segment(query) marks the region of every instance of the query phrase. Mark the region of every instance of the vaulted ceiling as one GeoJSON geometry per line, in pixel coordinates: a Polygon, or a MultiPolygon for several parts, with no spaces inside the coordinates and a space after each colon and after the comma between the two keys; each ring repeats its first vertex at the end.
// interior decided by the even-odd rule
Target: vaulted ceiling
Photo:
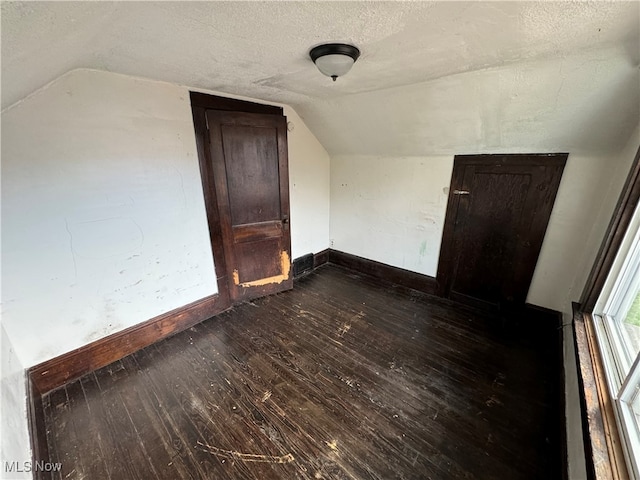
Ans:
{"type": "Polygon", "coordinates": [[[362,154],[387,156],[424,155],[502,151],[562,151],[603,154],[619,151],[640,119],[640,2],[629,2],[107,2],[2,2],[2,105],[3,109],[74,68],[94,68],[292,105],[331,154],[362,154]],[[330,40],[356,44],[363,53],[351,72],[334,83],[318,72],[307,55],[311,47],[330,40]]]}

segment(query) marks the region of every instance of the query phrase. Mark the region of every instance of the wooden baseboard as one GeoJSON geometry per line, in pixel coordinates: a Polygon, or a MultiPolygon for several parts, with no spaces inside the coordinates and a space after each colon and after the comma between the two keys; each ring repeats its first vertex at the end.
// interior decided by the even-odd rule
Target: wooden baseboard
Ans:
{"type": "Polygon", "coordinates": [[[191,327],[221,312],[229,307],[228,300],[219,295],[212,295],[142,323],[113,334],[30,368],[28,374],[34,394],[42,395],[82,376],[112,363],[126,356],[169,336],[191,327]]]}
{"type": "MultiPolygon", "coordinates": [[[[37,392],[34,384],[29,374],[26,374],[26,381],[27,405],[27,417],[30,435],[30,441],[32,452],[32,458],[34,462],[42,461],[46,462],[50,462],[50,457],[46,433],[44,409],[42,399],[42,395],[37,392]]],[[[46,477],[42,471],[38,470],[34,472],[34,478],[38,480],[46,477]]]]}
{"type": "MultiPolygon", "coordinates": [[[[50,461],[43,404],[43,395],[72,381],[88,373],[108,365],[152,344],[197,324],[227,309],[230,305],[228,296],[223,293],[212,295],[106,337],[47,361],[41,363],[27,370],[26,380],[27,384],[27,411],[33,462],[50,461]]],[[[39,470],[33,474],[35,480],[49,480],[52,473],[39,470]]]]}
{"type": "Polygon", "coordinates": [[[330,249],[326,249],[322,251],[315,254],[314,255],[314,268],[316,268],[320,266],[329,262],[329,255],[330,249]]]}
{"type": "Polygon", "coordinates": [[[305,275],[311,272],[316,268],[328,262],[329,254],[329,248],[320,252],[313,254],[307,254],[301,257],[296,258],[293,263],[293,269],[294,279],[305,275]]]}
{"type": "MultiPolygon", "coordinates": [[[[33,461],[50,461],[42,397],[47,393],[93,371],[108,365],[152,344],[195,325],[229,308],[229,298],[225,295],[212,295],[124,330],[32,367],[27,372],[27,410],[33,461]]],[[[50,472],[39,471],[33,476],[37,480],[51,479],[50,472]]]]}
{"type": "Polygon", "coordinates": [[[336,250],[330,249],[328,253],[328,262],[345,267],[379,278],[384,279],[393,283],[429,294],[435,294],[436,286],[436,280],[432,277],[385,264],[336,250]]]}

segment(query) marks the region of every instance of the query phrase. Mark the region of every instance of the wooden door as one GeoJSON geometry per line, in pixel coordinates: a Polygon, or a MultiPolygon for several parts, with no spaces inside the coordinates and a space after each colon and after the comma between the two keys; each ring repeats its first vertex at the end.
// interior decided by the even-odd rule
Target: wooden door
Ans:
{"type": "Polygon", "coordinates": [[[568,154],[518,154],[514,155],[460,155],[455,157],[437,276],[438,290],[441,295],[463,303],[494,308],[524,305],[568,154]]]}
{"type": "Polygon", "coordinates": [[[226,273],[230,297],[235,302],[278,292],[292,288],[290,248],[288,169],[286,131],[286,118],[282,116],[262,114],[218,111],[208,110],[206,114],[210,145],[212,182],[216,192],[219,220],[222,234],[226,273]]]}

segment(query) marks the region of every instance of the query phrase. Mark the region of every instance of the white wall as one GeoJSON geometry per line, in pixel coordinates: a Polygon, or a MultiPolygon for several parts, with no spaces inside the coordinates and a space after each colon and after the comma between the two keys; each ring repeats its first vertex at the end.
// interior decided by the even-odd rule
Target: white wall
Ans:
{"type": "Polygon", "coordinates": [[[4,327],[0,326],[1,362],[1,371],[0,410],[2,441],[0,445],[0,478],[14,479],[31,478],[31,474],[25,472],[21,474],[18,470],[26,470],[25,463],[31,461],[30,447],[26,414],[26,394],[25,371],[5,331],[4,327]],[[11,472],[7,471],[5,461],[13,465],[11,472]]]}
{"type": "Polygon", "coordinates": [[[284,110],[289,126],[288,139],[291,230],[291,238],[292,260],[309,253],[317,253],[329,248],[330,181],[330,159],[328,153],[307,127],[303,121],[291,107],[285,106],[284,110]]]}
{"type": "MultiPolygon", "coordinates": [[[[397,158],[347,155],[331,158],[331,207],[330,234],[335,249],[435,277],[436,272],[454,156],[414,157],[401,157],[397,158]]],[[[570,300],[578,300],[585,279],[584,264],[592,262],[597,250],[597,245],[585,246],[594,229],[604,231],[606,224],[603,219],[598,223],[593,219],[602,206],[602,199],[595,193],[602,190],[606,193],[619,161],[618,157],[570,155],[563,176],[527,300],[530,303],[560,311],[570,312],[570,300]]]]}
{"type": "MultiPolygon", "coordinates": [[[[576,289],[581,293],[598,251],[610,222],[613,213],[623,187],[626,181],[636,154],[640,145],[640,123],[615,162],[615,168],[612,174],[612,180],[607,191],[603,191],[601,196],[601,205],[598,213],[595,217],[593,228],[590,236],[588,240],[588,245],[593,254],[584,264],[584,268],[576,283],[576,289]]],[[[603,288],[602,296],[605,296],[612,286],[610,282],[606,282],[603,288]]],[[[612,272],[616,270],[617,266],[615,263],[612,267],[612,272]]],[[[622,250],[625,245],[621,245],[622,250]]],[[[617,276],[614,272],[612,275],[617,276]]]]}
{"type": "Polygon", "coordinates": [[[76,70],[2,113],[2,322],[24,367],[28,367],[135,324],[217,292],[217,287],[208,233],[188,93],[185,88],[96,71],[76,70]]]}
{"type": "Polygon", "coordinates": [[[571,312],[571,301],[578,301],[585,281],[583,277],[584,265],[592,263],[597,250],[596,246],[587,244],[593,228],[605,229],[606,225],[597,225],[596,218],[602,204],[602,197],[609,187],[616,164],[617,157],[570,155],[565,168],[527,299],[528,302],[563,312],[571,312]]]}
{"type": "Polygon", "coordinates": [[[620,152],[616,154],[588,157],[571,155],[567,164],[547,233],[529,295],[529,302],[536,304],[546,303],[558,311],[570,312],[570,303],[579,299],[609,223],[621,190],[640,142],[640,128],[636,128],[620,152]]]}
{"type": "Polygon", "coordinates": [[[453,162],[453,157],[401,157],[397,158],[366,156],[337,156],[331,158],[331,201],[330,236],[335,249],[435,277],[453,162]]]}

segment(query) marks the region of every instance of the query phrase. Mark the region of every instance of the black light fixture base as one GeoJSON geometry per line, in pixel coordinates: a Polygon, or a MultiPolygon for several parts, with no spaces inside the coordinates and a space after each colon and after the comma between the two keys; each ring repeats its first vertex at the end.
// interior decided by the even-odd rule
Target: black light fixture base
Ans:
{"type": "Polygon", "coordinates": [[[360,50],[356,47],[352,45],[340,43],[330,43],[324,44],[315,47],[310,50],[309,55],[314,63],[318,58],[326,55],[337,54],[347,55],[356,61],[360,55],[360,50]]]}

